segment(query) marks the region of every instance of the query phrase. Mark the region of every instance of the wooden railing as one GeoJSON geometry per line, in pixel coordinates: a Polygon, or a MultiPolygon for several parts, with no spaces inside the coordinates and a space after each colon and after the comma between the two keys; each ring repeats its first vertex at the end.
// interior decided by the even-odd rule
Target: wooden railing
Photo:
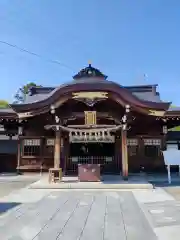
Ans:
{"type": "Polygon", "coordinates": [[[67,159],[66,164],[66,168],[67,172],[72,172],[76,173],[78,168],[78,164],[100,164],[101,166],[102,171],[104,172],[104,171],[108,173],[108,172],[110,173],[115,171],[119,172],[121,168],[121,158],[119,157],[111,156],[75,156],[73,157],[71,156],[67,159]]]}

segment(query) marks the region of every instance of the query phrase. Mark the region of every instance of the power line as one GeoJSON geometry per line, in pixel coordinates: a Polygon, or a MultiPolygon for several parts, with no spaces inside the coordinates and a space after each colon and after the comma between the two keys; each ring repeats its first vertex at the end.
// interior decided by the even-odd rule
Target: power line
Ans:
{"type": "Polygon", "coordinates": [[[70,70],[74,71],[74,69],[73,69],[67,65],[60,62],[56,60],[48,59],[41,55],[30,51],[24,48],[22,48],[14,44],[9,43],[5,41],[0,40],[1,45],[2,44],[9,45],[7,46],[12,47],[22,52],[24,52],[39,58],[43,59],[43,58],[45,59],[44,60],[49,62],[53,64],[57,64],[70,70]]]}

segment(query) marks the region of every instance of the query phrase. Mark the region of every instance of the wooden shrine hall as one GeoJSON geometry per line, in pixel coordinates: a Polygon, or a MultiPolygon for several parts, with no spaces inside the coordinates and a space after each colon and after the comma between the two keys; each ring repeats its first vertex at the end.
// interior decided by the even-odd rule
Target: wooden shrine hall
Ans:
{"type": "Polygon", "coordinates": [[[81,70],[74,76],[72,80],[58,87],[32,87],[24,103],[18,104],[11,104],[9,109],[0,110],[0,124],[3,125],[7,135],[12,136],[17,135],[18,139],[17,170],[21,172],[28,171],[47,171],[50,169],[62,169],[63,175],[78,175],[78,165],[86,165],[90,164],[99,166],[101,174],[122,174],[123,178],[127,180],[129,172],[157,172],[164,171],[165,166],[162,152],[166,147],[166,136],[168,129],[180,124],[180,108],[170,108],[171,102],[163,102],[157,90],[157,85],[131,86],[123,86],[110,80],[100,71],[90,65],[81,70]]]}

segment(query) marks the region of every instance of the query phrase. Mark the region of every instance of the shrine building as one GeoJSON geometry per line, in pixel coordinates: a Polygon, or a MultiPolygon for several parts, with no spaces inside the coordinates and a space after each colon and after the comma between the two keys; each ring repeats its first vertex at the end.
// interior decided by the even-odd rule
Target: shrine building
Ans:
{"type": "Polygon", "coordinates": [[[0,109],[0,124],[4,127],[4,132],[11,138],[7,142],[9,145],[13,138],[17,136],[17,157],[14,163],[16,169],[21,172],[30,171],[39,171],[41,167],[45,171],[52,167],[57,168],[62,167],[64,175],[76,175],[78,170],[78,164],[100,164],[101,174],[121,174],[124,178],[128,178],[128,173],[144,171],[147,172],[157,172],[164,171],[165,167],[162,151],[166,148],[166,136],[169,128],[180,125],[180,109],[170,107],[171,102],[165,102],[161,99],[156,85],[124,86],[112,81],[100,71],[90,65],[81,70],[75,75],[71,81],[57,87],[32,87],[24,103],[18,104],[11,104],[9,109],[0,109]]]}

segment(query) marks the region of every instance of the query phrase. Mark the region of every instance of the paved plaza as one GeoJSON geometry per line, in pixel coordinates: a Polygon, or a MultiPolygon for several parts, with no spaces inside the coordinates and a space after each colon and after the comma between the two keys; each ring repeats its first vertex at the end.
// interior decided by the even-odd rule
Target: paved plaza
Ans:
{"type": "Polygon", "coordinates": [[[29,185],[36,181],[40,178],[40,176],[36,174],[37,175],[33,174],[35,175],[20,176],[22,175],[16,176],[17,175],[11,176],[6,176],[8,175],[2,176],[1,174],[0,179],[0,197],[6,196],[7,195],[13,191],[20,189],[29,185]]]}
{"type": "MultiPolygon", "coordinates": [[[[114,240],[118,239],[127,240],[138,240],[142,239],[151,240],[179,240],[180,232],[180,202],[161,188],[154,189],[126,190],[112,190],[98,189],[94,190],[56,189],[31,189],[22,186],[22,189],[17,189],[0,198],[0,239],[5,240],[53,240],[57,239],[68,240],[82,240],[95,239],[114,240]]],[[[9,183],[4,180],[4,186],[9,183]]],[[[26,181],[34,181],[30,179],[26,181]]]]}

